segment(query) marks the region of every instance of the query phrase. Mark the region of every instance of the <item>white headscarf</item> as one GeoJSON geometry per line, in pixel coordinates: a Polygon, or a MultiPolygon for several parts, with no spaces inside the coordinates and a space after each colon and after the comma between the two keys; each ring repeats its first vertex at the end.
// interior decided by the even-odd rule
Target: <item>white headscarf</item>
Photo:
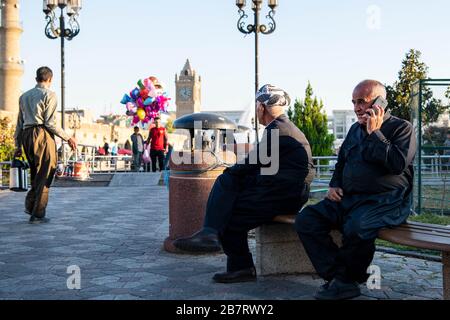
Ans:
{"type": "Polygon", "coordinates": [[[288,94],[282,89],[270,84],[266,84],[257,91],[256,96],[256,101],[258,101],[269,107],[274,106],[280,106],[285,107],[290,105],[291,100],[288,94]]]}

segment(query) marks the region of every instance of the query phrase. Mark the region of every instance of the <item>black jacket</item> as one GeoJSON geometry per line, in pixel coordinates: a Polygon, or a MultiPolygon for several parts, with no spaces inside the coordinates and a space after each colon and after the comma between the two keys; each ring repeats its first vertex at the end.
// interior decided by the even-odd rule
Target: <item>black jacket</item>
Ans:
{"type": "Polygon", "coordinates": [[[281,214],[296,213],[307,200],[309,195],[309,187],[313,179],[315,172],[313,164],[310,146],[304,134],[290,121],[286,115],[282,115],[267,126],[260,143],[247,155],[244,163],[237,164],[225,170],[224,174],[230,174],[240,180],[240,190],[238,200],[242,207],[242,201],[246,203],[245,210],[257,210],[262,214],[266,213],[272,215],[281,214]],[[272,165],[272,169],[279,169],[274,172],[265,172],[264,169],[269,169],[272,165]],[[270,157],[274,157],[269,162],[270,157]]]}
{"type": "Polygon", "coordinates": [[[330,183],[330,187],[339,187],[343,189],[345,194],[377,194],[402,189],[409,190],[413,183],[413,161],[416,151],[416,140],[413,127],[409,122],[386,113],[384,121],[380,129],[375,131],[368,135],[366,129],[357,122],[350,129],[341,147],[333,176],[330,183]]]}
{"type": "Polygon", "coordinates": [[[260,178],[265,175],[269,179],[274,176],[278,179],[294,180],[311,184],[315,173],[310,146],[304,134],[290,121],[286,115],[282,115],[269,124],[264,131],[261,141],[249,154],[245,159],[244,163],[235,165],[228,169],[232,174],[241,175],[257,176],[260,178]],[[266,173],[262,170],[271,168],[278,169],[276,172],[267,171],[266,173]],[[273,146],[279,150],[272,150],[273,146]],[[278,165],[274,164],[278,161],[278,165]]]}

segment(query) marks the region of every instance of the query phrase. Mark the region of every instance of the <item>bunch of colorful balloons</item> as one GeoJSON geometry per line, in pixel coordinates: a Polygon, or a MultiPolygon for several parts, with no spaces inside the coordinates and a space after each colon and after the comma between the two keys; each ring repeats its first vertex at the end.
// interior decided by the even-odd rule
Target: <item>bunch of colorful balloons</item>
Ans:
{"type": "Polygon", "coordinates": [[[170,98],[168,98],[163,86],[156,77],[151,76],[151,77],[138,81],[138,87],[132,90],[129,95],[125,94],[120,103],[125,105],[127,110],[126,115],[133,117],[132,125],[136,125],[140,122],[144,124],[148,123],[155,118],[162,112],[166,112],[169,105],[170,98]]]}

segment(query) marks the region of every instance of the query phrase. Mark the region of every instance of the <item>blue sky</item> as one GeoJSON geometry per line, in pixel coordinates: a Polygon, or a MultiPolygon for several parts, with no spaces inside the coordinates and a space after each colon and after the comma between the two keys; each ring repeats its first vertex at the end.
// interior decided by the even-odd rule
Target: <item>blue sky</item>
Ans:
{"type": "MultiPolygon", "coordinates": [[[[202,78],[203,109],[244,109],[251,102],[254,89],[254,36],[245,36],[236,29],[238,15],[234,0],[130,0],[126,1],[84,0],[80,18],[82,31],[79,36],[66,45],[67,107],[89,107],[97,114],[108,112],[123,113],[125,108],[118,103],[124,93],[132,89],[138,79],[154,75],[167,84],[167,92],[174,97],[174,77],[182,68],[187,57],[202,78]]],[[[351,108],[351,92],[357,82],[366,78],[374,78],[386,83],[395,82],[403,57],[409,48],[422,50],[424,60],[430,68],[430,76],[435,78],[450,77],[450,50],[448,14],[450,7],[449,0],[342,0],[338,1],[326,0],[307,1],[303,0],[280,0],[276,15],[277,29],[272,35],[260,37],[260,84],[273,83],[285,89],[294,97],[302,97],[307,81],[311,81],[316,94],[323,99],[327,110],[351,108]],[[373,4],[380,9],[380,29],[368,28],[371,16],[366,12],[373,4]]],[[[59,93],[60,77],[59,41],[46,39],[43,31],[45,23],[41,0],[21,0],[21,17],[25,28],[22,40],[22,58],[26,60],[23,90],[33,86],[35,68],[47,64],[55,70],[54,89],[59,93]]]]}

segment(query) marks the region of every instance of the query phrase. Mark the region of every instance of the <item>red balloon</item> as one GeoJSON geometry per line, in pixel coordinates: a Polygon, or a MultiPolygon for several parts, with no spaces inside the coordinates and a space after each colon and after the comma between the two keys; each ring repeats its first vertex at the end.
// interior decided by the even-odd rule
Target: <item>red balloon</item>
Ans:
{"type": "Polygon", "coordinates": [[[149,93],[150,93],[149,89],[145,88],[141,90],[140,93],[140,98],[141,96],[143,100],[145,100],[149,97],[149,93]]]}

